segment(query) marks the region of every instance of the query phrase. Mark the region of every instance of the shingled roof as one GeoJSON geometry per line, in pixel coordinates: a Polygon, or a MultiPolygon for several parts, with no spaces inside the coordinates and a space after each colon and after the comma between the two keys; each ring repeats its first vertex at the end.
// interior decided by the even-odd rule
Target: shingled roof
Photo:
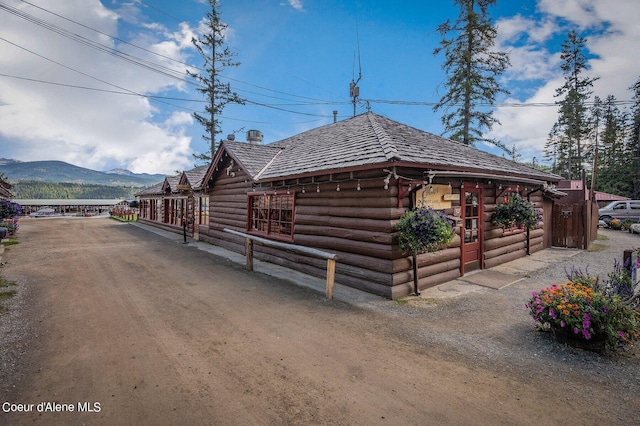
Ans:
{"type": "Polygon", "coordinates": [[[559,181],[561,176],[548,173],[412,127],[370,112],[349,119],[310,130],[268,145],[258,145],[224,140],[221,145],[255,181],[261,181],[328,172],[333,173],[345,169],[370,165],[400,163],[407,165],[414,164],[419,167],[493,174],[522,177],[546,181],[559,181]]]}
{"type": "Polygon", "coordinates": [[[206,174],[209,167],[208,165],[203,165],[190,170],[184,171],[181,180],[184,179],[186,184],[190,185],[192,189],[197,190],[202,188],[203,184],[203,180],[206,174]]]}
{"type": "Polygon", "coordinates": [[[164,181],[163,181],[149,187],[145,188],[138,192],[133,195],[136,197],[138,197],[146,195],[158,195],[163,193],[163,189],[164,181]]]}

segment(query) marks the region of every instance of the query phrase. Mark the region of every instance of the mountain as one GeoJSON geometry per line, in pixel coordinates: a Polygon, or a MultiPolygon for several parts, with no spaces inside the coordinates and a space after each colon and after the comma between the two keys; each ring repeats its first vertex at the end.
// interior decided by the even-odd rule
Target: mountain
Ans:
{"type": "Polygon", "coordinates": [[[60,161],[44,161],[22,162],[16,160],[0,159],[0,170],[10,183],[22,181],[59,182],[85,184],[91,184],[115,186],[140,187],[145,187],[153,185],[164,180],[165,175],[136,174],[126,170],[118,169],[107,172],[102,172],[76,166],[60,161]]]}

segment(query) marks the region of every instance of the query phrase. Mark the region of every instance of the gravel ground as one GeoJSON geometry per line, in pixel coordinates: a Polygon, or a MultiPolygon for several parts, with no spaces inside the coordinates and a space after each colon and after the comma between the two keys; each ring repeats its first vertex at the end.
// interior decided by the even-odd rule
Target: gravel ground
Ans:
{"type": "Polygon", "coordinates": [[[406,337],[413,342],[427,346],[438,344],[446,356],[466,358],[476,366],[519,376],[525,382],[541,375],[549,378],[550,386],[557,386],[562,382],[573,394],[567,393],[567,399],[588,397],[579,384],[603,385],[613,392],[620,392],[620,397],[615,403],[619,406],[607,407],[612,413],[623,412],[630,404],[636,406],[633,418],[619,418],[614,422],[624,424],[640,424],[640,407],[637,403],[640,390],[640,345],[628,346],[625,350],[612,354],[604,355],[579,349],[558,343],[550,334],[538,331],[525,306],[532,292],[556,283],[567,282],[566,271],[574,267],[604,279],[613,269],[615,259],[622,262],[623,250],[640,247],[640,235],[605,229],[600,228],[596,251],[579,251],[573,256],[521,275],[524,279],[500,290],[476,287],[471,291],[451,298],[431,299],[426,296],[405,298],[407,305],[383,303],[378,304],[375,309],[403,317],[410,331],[406,337]]]}
{"type": "MultiPolygon", "coordinates": [[[[16,290],[15,296],[3,302],[4,309],[0,313],[0,394],[6,394],[15,384],[17,379],[23,376],[23,366],[19,363],[20,358],[26,354],[31,340],[38,337],[34,324],[34,319],[30,310],[31,288],[24,284],[19,284],[9,289],[16,290]]],[[[0,264],[2,261],[2,253],[0,253],[0,264]]]]}
{"type": "MultiPolygon", "coordinates": [[[[594,385],[611,393],[603,409],[612,416],[610,424],[640,424],[640,408],[636,402],[640,391],[640,352],[637,347],[630,347],[625,351],[605,356],[559,344],[548,334],[537,331],[525,305],[532,291],[566,281],[566,269],[573,267],[588,271],[592,275],[604,277],[613,269],[615,259],[621,260],[623,250],[640,246],[640,236],[624,232],[600,229],[599,251],[582,251],[567,260],[551,263],[543,268],[521,275],[525,279],[500,290],[471,286],[473,291],[463,293],[455,297],[436,299],[427,297],[407,298],[401,301],[376,300],[366,304],[366,308],[395,319],[399,326],[386,328],[379,333],[388,333],[390,338],[400,338],[429,353],[436,353],[447,359],[510,378],[516,383],[534,382],[547,378],[555,393],[566,398],[559,403],[569,403],[573,400],[588,398],[588,388],[594,385]]],[[[5,304],[7,309],[0,319],[0,394],[8,394],[23,375],[20,359],[27,351],[31,342],[38,338],[39,319],[30,306],[32,290],[23,283],[16,287],[17,295],[5,304]]]]}

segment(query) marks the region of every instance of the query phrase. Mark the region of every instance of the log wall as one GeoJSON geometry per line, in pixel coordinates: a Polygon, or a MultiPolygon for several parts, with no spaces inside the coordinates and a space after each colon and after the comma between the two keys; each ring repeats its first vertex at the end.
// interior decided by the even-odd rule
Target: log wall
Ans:
{"type": "MultiPolygon", "coordinates": [[[[411,257],[399,251],[395,224],[411,206],[412,193],[391,180],[388,189],[384,189],[384,178],[388,175],[381,170],[372,170],[340,175],[331,175],[295,180],[285,180],[253,186],[250,178],[237,167],[234,176],[226,175],[228,164],[223,161],[208,192],[210,203],[210,222],[208,227],[202,227],[200,239],[244,255],[245,247],[244,238],[222,231],[227,228],[243,232],[247,230],[247,193],[253,191],[295,191],[294,233],[292,243],[338,254],[335,275],[335,282],[389,298],[401,297],[413,292],[413,277],[411,257]]],[[[506,236],[504,230],[491,224],[491,215],[495,207],[496,194],[493,188],[486,188],[484,200],[484,236],[483,257],[484,267],[488,268],[526,255],[526,231],[506,236]]],[[[418,280],[420,290],[460,277],[461,266],[461,239],[458,235],[447,248],[437,252],[418,255],[418,280]]],[[[254,258],[270,262],[315,276],[324,277],[326,273],[326,261],[302,254],[289,252],[254,242],[254,258]]],[[[530,233],[530,253],[545,248],[543,223],[530,233]]],[[[453,201],[446,213],[453,216],[461,202],[453,201]]],[[[542,207],[543,199],[539,194],[531,199],[537,207],[542,207]]],[[[460,193],[454,184],[453,193],[460,193]]]]}

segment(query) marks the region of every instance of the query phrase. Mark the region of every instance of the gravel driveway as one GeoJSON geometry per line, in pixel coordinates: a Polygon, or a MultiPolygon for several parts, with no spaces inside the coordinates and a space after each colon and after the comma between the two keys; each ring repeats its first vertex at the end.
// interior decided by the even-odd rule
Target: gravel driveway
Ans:
{"type": "Polygon", "coordinates": [[[640,424],[640,360],[637,349],[607,357],[561,345],[537,331],[524,305],[533,291],[566,280],[565,268],[573,266],[604,277],[625,249],[640,245],[640,236],[603,229],[600,252],[558,251],[557,262],[536,263],[536,255],[518,262],[535,265],[537,270],[508,269],[517,263],[502,268],[524,278],[500,291],[457,282],[458,290],[440,298],[427,291],[420,297],[395,301],[360,296],[354,304],[324,299],[322,294],[261,273],[249,273],[235,263],[186,245],[135,227],[103,219],[24,221],[19,243],[4,254],[2,275],[17,282],[17,295],[7,305],[8,312],[0,318],[0,403],[99,402],[100,412],[44,413],[0,413],[0,424],[392,424],[623,425],[640,424]]]}

